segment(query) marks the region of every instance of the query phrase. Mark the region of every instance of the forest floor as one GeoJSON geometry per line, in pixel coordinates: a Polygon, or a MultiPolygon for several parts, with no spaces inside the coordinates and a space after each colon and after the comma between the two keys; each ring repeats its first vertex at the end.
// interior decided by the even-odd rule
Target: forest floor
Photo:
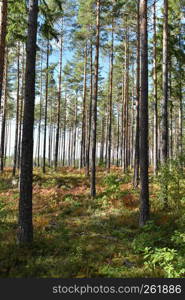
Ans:
{"type": "Polygon", "coordinates": [[[11,170],[7,169],[0,179],[0,277],[59,277],[63,278],[120,277],[185,277],[185,206],[183,201],[177,209],[163,209],[158,198],[159,187],[152,179],[150,185],[151,221],[145,226],[139,229],[139,190],[132,187],[132,176],[128,172],[125,176],[119,168],[112,168],[109,176],[103,169],[99,168],[97,174],[97,196],[95,200],[90,200],[89,180],[84,174],[84,170],[63,168],[56,172],[48,169],[44,176],[39,169],[34,169],[33,210],[34,236],[34,242],[31,247],[22,247],[17,244],[16,239],[19,190],[12,182],[11,170]]]}

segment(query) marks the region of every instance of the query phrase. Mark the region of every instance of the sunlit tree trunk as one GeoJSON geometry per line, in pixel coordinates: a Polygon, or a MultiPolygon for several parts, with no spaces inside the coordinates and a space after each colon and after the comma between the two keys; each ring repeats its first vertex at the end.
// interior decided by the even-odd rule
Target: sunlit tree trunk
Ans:
{"type": "Polygon", "coordinates": [[[157,174],[158,166],[158,104],[157,85],[157,50],[156,52],[157,46],[157,40],[156,33],[157,35],[156,28],[156,2],[154,2],[153,22],[154,28],[153,47],[153,75],[154,93],[154,172],[155,176],[157,174]]]}
{"type": "Polygon", "coordinates": [[[163,30],[163,79],[163,90],[162,109],[162,122],[161,126],[162,136],[162,163],[166,163],[168,156],[168,0],[164,0],[164,11],[163,30]]]}
{"type": "Polygon", "coordinates": [[[88,135],[86,151],[86,176],[89,176],[90,162],[90,155],[91,137],[92,119],[92,106],[93,88],[93,49],[92,42],[91,40],[90,53],[90,91],[89,108],[89,118],[88,135]]]}
{"type": "Polygon", "coordinates": [[[62,160],[62,166],[66,165],[65,164],[65,157],[66,141],[66,127],[67,111],[67,96],[65,92],[64,110],[64,119],[63,134],[63,147],[62,151],[63,149],[62,160]]]}
{"type": "Polygon", "coordinates": [[[5,60],[6,60],[5,64],[4,77],[4,84],[3,82],[4,89],[3,87],[4,92],[4,96],[3,111],[2,116],[1,133],[1,137],[0,154],[1,163],[0,168],[1,172],[5,171],[4,170],[5,158],[5,146],[6,132],[6,128],[7,110],[7,93],[8,85],[7,87],[8,81],[8,75],[7,77],[8,69],[8,54],[6,54],[5,60]]]}
{"type": "Polygon", "coordinates": [[[111,159],[111,155],[112,131],[112,100],[113,82],[113,71],[114,53],[114,24],[113,26],[114,20],[112,20],[112,25],[111,42],[111,46],[110,63],[110,80],[109,97],[109,118],[108,135],[108,149],[107,166],[107,171],[110,172],[111,159]]]}
{"type": "Polygon", "coordinates": [[[139,0],[137,6],[137,56],[136,60],[137,60],[136,87],[136,125],[135,144],[135,149],[134,168],[134,178],[133,183],[134,187],[137,187],[139,183],[139,111],[140,93],[140,16],[139,12],[140,4],[140,0],[139,0]]]}
{"type": "Polygon", "coordinates": [[[94,198],[96,195],[96,144],[97,124],[97,108],[98,88],[98,82],[99,62],[99,45],[100,25],[100,0],[97,0],[96,3],[96,42],[95,67],[94,86],[94,93],[92,101],[92,154],[91,161],[92,159],[91,174],[91,196],[94,198]]]}
{"type": "Polygon", "coordinates": [[[40,67],[40,99],[39,112],[39,116],[38,133],[38,147],[37,160],[37,164],[39,168],[40,166],[40,156],[41,140],[41,130],[42,114],[42,104],[43,88],[43,78],[42,74],[43,70],[42,71],[43,61],[42,52],[41,50],[40,64],[41,62],[40,67]]]}
{"type": "Polygon", "coordinates": [[[141,227],[146,223],[149,218],[149,194],[148,171],[148,43],[147,20],[147,0],[140,0],[140,35],[141,41],[140,39],[141,47],[141,84],[140,107],[140,121],[139,125],[140,131],[140,183],[141,187],[140,196],[140,218],[139,223],[141,227]]]}
{"type": "Polygon", "coordinates": [[[46,74],[45,91],[45,106],[44,111],[45,109],[44,116],[44,136],[43,153],[43,173],[47,172],[46,171],[46,147],[47,131],[47,118],[48,102],[48,90],[49,74],[49,69],[48,71],[49,63],[49,40],[47,40],[47,46],[46,69],[46,74]]]}
{"type": "Polygon", "coordinates": [[[62,75],[62,67],[63,49],[63,38],[61,37],[60,54],[59,71],[59,81],[57,105],[57,123],[56,136],[55,153],[55,160],[54,164],[55,170],[57,169],[58,161],[59,142],[60,131],[61,113],[61,93],[62,75]]]}
{"type": "Polygon", "coordinates": [[[81,145],[81,151],[80,168],[81,168],[85,166],[86,162],[85,156],[86,152],[86,102],[87,84],[87,41],[85,46],[84,53],[84,74],[83,91],[83,99],[82,116],[82,128],[81,145]]]}
{"type": "Polygon", "coordinates": [[[23,118],[24,100],[24,95],[25,81],[24,83],[25,75],[25,52],[24,43],[23,45],[22,62],[21,69],[22,67],[22,72],[21,77],[22,75],[21,82],[21,89],[20,104],[20,108],[19,125],[19,131],[18,152],[18,161],[17,165],[18,169],[20,169],[21,157],[21,150],[22,134],[23,118]]]}
{"type": "Polygon", "coordinates": [[[20,121],[19,118],[20,112],[19,114],[20,106],[19,108],[20,96],[20,45],[18,42],[17,55],[17,89],[16,112],[16,121],[15,136],[14,153],[14,160],[13,171],[13,175],[14,177],[16,173],[17,161],[18,143],[19,124],[20,121]]]}

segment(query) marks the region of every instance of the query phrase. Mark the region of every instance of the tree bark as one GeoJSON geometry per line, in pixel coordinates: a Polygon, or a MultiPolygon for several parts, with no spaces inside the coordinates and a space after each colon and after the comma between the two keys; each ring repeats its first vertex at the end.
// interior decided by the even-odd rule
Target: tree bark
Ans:
{"type": "Polygon", "coordinates": [[[97,125],[97,106],[98,90],[99,60],[99,45],[100,25],[100,0],[97,0],[96,3],[96,46],[95,63],[95,67],[94,86],[94,93],[92,103],[92,154],[91,179],[91,196],[94,198],[96,195],[96,145],[97,125]]]}
{"type": "Polygon", "coordinates": [[[141,41],[140,39],[141,47],[141,85],[140,108],[140,121],[139,125],[140,131],[140,183],[141,187],[140,196],[140,218],[139,223],[141,227],[146,223],[149,218],[149,195],[148,172],[148,44],[147,21],[147,0],[140,0],[140,35],[141,41]]]}
{"type": "Polygon", "coordinates": [[[28,243],[32,242],[33,238],[32,211],[32,193],[33,151],[33,135],[34,115],[35,93],[35,76],[36,54],[37,25],[38,11],[38,0],[29,0],[29,7],[28,30],[27,38],[26,61],[25,84],[25,103],[24,110],[23,127],[22,148],[21,163],[20,186],[19,216],[19,222],[18,239],[20,243],[28,243]]]}
{"type": "Polygon", "coordinates": [[[47,45],[47,49],[46,66],[46,74],[45,91],[45,108],[44,125],[44,137],[43,154],[43,173],[47,172],[46,171],[46,146],[47,130],[47,117],[48,101],[48,89],[49,73],[49,69],[48,71],[49,63],[49,40],[48,38],[47,45]]]}
{"type": "Polygon", "coordinates": [[[61,37],[60,54],[59,71],[59,81],[58,96],[57,113],[57,124],[56,137],[55,154],[55,163],[54,165],[56,171],[58,164],[58,160],[59,142],[60,125],[61,117],[61,93],[62,75],[62,67],[63,49],[63,37],[61,37]]]}
{"type": "Polygon", "coordinates": [[[86,151],[86,142],[85,144],[86,138],[86,100],[87,82],[87,40],[86,43],[84,51],[84,74],[83,91],[83,102],[82,119],[82,129],[81,146],[81,153],[80,168],[84,167],[86,163],[85,155],[86,151]]]}
{"type": "Polygon", "coordinates": [[[107,165],[107,169],[108,173],[110,172],[111,160],[111,156],[112,132],[112,99],[113,81],[113,71],[114,53],[114,26],[113,24],[114,20],[112,20],[112,28],[111,45],[110,63],[110,81],[109,98],[109,119],[108,136],[108,150],[107,165]]]}
{"type": "Polygon", "coordinates": [[[5,144],[6,132],[6,128],[7,110],[7,93],[8,85],[7,87],[8,81],[7,83],[8,77],[7,78],[8,68],[8,54],[6,54],[6,59],[4,77],[4,85],[3,83],[4,89],[4,95],[3,112],[2,118],[1,133],[1,145],[0,150],[1,166],[0,165],[1,174],[4,170],[5,158],[5,144]]]}
{"type": "Polygon", "coordinates": [[[6,41],[7,23],[7,5],[8,1],[6,0],[2,0],[0,3],[0,111],[1,109],[1,102],[3,83],[4,70],[5,58],[5,53],[6,41]]]}
{"type": "Polygon", "coordinates": [[[25,74],[25,57],[24,53],[25,53],[24,45],[23,43],[23,47],[22,62],[22,68],[21,89],[21,93],[20,104],[20,108],[19,125],[19,133],[18,150],[18,160],[17,165],[18,169],[20,169],[21,151],[22,134],[23,118],[23,114],[24,98],[24,94],[25,84],[24,80],[25,74]]]}
{"type": "Polygon", "coordinates": [[[133,183],[134,187],[137,187],[139,184],[139,111],[140,93],[140,15],[139,11],[140,5],[140,0],[139,0],[137,6],[137,61],[136,88],[136,126],[135,145],[135,151],[134,170],[134,178],[133,183]]]}
{"type": "Polygon", "coordinates": [[[124,154],[123,165],[123,169],[125,173],[128,168],[128,164],[129,166],[128,159],[128,147],[129,143],[128,130],[128,110],[129,92],[129,40],[128,27],[126,24],[125,48],[125,68],[124,87],[124,126],[123,131],[124,129],[123,142],[123,150],[124,154]]]}
{"type": "Polygon", "coordinates": [[[90,162],[90,155],[91,137],[92,119],[92,106],[93,88],[93,49],[92,42],[91,40],[90,55],[90,93],[89,110],[89,118],[88,135],[86,151],[86,176],[89,176],[90,162]]]}
{"type": "Polygon", "coordinates": [[[38,146],[37,163],[38,167],[40,167],[40,157],[41,135],[41,130],[42,114],[42,104],[43,88],[43,79],[42,70],[43,60],[42,53],[41,51],[40,63],[41,61],[40,70],[40,101],[39,118],[38,135],[38,146]]]}
{"type": "Polygon", "coordinates": [[[157,35],[156,28],[156,0],[154,3],[153,22],[154,28],[153,47],[153,75],[154,93],[154,172],[155,176],[157,174],[158,166],[158,104],[157,85],[157,46],[157,42],[156,33],[157,35]]]}
{"type": "Polygon", "coordinates": [[[164,12],[163,31],[163,80],[163,90],[162,109],[162,136],[162,163],[166,163],[168,156],[168,0],[164,0],[164,12]]]}
{"type": "Polygon", "coordinates": [[[63,147],[62,151],[63,149],[62,162],[62,166],[65,166],[65,160],[66,156],[65,158],[66,143],[66,127],[67,111],[67,96],[65,93],[65,97],[64,110],[64,121],[63,136],[63,147]]]}
{"type": "Polygon", "coordinates": [[[17,96],[16,113],[16,123],[15,136],[14,153],[14,160],[13,171],[13,175],[14,177],[16,173],[17,161],[18,143],[19,123],[19,111],[20,87],[20,46],[18,42],[17,57],[17,96]]]}

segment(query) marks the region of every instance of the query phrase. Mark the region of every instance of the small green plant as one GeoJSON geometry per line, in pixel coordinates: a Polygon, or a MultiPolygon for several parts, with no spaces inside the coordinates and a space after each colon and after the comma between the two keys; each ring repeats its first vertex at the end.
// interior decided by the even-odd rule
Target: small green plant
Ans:
{"type": "Polygon", "coordinates": [[[148,221],[145,226],[142,227],[142,232],[136,236],[137,237],[133,240],[132,245],[133,248],[136,253],[143,253],[144,249],[150,247],[154,247],[159,243],[162,238],[160,234],[160,228],[152,221],[148,221]]]}
{"type": "Polygon", "coordinates": [[[180,232],[176,230],[171,238],[171,240],[174,244],[179,249],[183,251],[184,254],[185,250],[185,234],[184,232],[180,232]]]}
{"type": "Polygon", "coordinates": [[[104,179],[104,184],[105,184],[109,186],[115,185],[119,185],[120,183],[120,179],[117,174],[108,174],[104,179]]]}
{"type": "Polygon", "coordinates": [[[106,176],[104,180],[104,185],[105,183],[107,187],[105,191],[106,195],[111,199],[119,198],[121,190],[120,191],[120,187],[121,179],[115,174],[110,174],[106,176]]]}
{"type": "Polygon", "coordinates": [[[183,202],[183,199],[185,191],[184,181],[185,177],[184,176],[183,163],[182,158],[179,158],[175,160],[169,160],[164,164],[161,166],[159,174],[157,178],[157,182],[159,185],[160,189],[158,193],[158,197],[163,203],[164,199],[167,199],[168,205],[169,206],[177,211],[178,211],[181,206],[181,202],[183,202]]]}
{"type": "Polygon", "coordinates": [[[179,259],[179,256],[177,250],[168,248],[167,247],[163,248],[156,248],[152,249],[151,247],[146,247],[144,251],[145,266],[154,272],[157,267],[162,269],[166,278],[176,278],[180,277],[185,273],[185,269],[183,266],[183,261],[181,257],[179,259]]]}
{"type": "Polygon", "coordinates": [[[6,205],[6,204],[1,201],[0,202],[0,220],[3,221],[7,214],[6,209],[5,211],[6,205]]]}

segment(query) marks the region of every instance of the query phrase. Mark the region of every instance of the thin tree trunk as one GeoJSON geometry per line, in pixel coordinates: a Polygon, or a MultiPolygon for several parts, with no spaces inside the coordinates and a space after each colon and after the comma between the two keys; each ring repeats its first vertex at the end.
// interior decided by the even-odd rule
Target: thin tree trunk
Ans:
{"type": "Polygon", "coordinates": [[[18,42],[17,55],[17,96],[16,113],[16,123],[15,136],[14,153],[14,160],[13,171],[13,175],[14,177],[16,173],[17,161],[18,143],[19,123],[19,111],[20,93],[20,45],[18,42]]]}
{"type": "Polygon", "coordinates": [[[124,153],[124,70],[122,73],[122,89],[121,104],[121,138],[120,147],[121,145],[120,154],[121,162],[121,166],[123,169],[124,153]]]}
{"type": "Polygon", "coordinates": [[[94,93],[92,101],[92,154],[91,161],[92,159],[91,174],[91,196],[94,198],[96,195],[96,145],[97,125],[97,108],[98,88],[98,82],[99,62],[99,45],[100,25],[100,0],[97,0],[96,3],[96,45],[95,64],[95,69],[94,88],[94,93]]]}
{"type": "MultiPolygon", "coordinates": [[[[183,150],[182,148],[183,144],[183,102],[182,85],[182,68],[181,59],[179,62],[179,136],[178,149],[178,153],[182,158],[183,150]]],[[[181,32],[179,35],[179,49],[181,49],[181,32]]]]}
{"type": "Polygon", "coordinates": [[[24,80],[25,76],[25,66],[24,49],[24,45],[23,43],[23,47],[22,62],[22,71],[21,88],[21,93],[20,104],[20,108],[19,125],[19,133],[18,150],[18,161],[17,165],[18,169],[20,169],[21,151],[22,134],[22,129],[23,123],[22,125],[23,116],[24,100],[24,94],[25,84],[24,80]]]}
{"type": "Polygon", "coordinates": [[[55,163],[54,165],[56,171],[58,164],[58,159],[59,141],[60,126],[61,116],[61,92],[62,74],[62,67],[63,49],[63,38],[61,37],[60,54],[59,71],[59,81],[58,96],[57,113],[57,121],[56,138],[55,155],[55,163]]]}
{"type": "Polygon", "coordinates": [[[120,141],[120,118],[119,105],[118,108],[118,116],[117,131],[117,157],[116,162],[117,160],[116,164],[118,168],[119,166],[119,155],[120,141]]]}
{"type": "Polygon", "coordinates": [[[170,159],[173,159],[173,109],[172,92],[172,86],[171,69],[171,59],[170,57],[169,68],[170,72],[169,73],[169,96],[170,102],[169,100],[170,108],[170,114],[169,118],[170,126],[170,131],[169,148],[169,155],[170,159]]]}
{"type": "Polygon", "coordinates": [[[128,132],[128,109],[129,91],[129,47],[128,28],[126,25],[126,31],[125,50],[125,70],[124,89],[124,137],[123,135],[124,140],[123,142],[124,148],[123,146],[124,152],[124,156],[123,167],[124,173],[128,168],[128,145],[129,141],[128,132]]]}
{"type": "Polygon", "coordinates": [[[161,128],[162,132],[162,163],[166,163],[168,156],[168,0],[164,0],[164,12],[163,31],[163,80],[163,91],[162,110],[162,124],[161,128]]]}
{"type": "Polygon", "coordinates": [[[86,99],[87,81],[87,41],[85,46],[84,53],[84,75],[83,92],[83,103],[82,120],[82,129],[81,146],[81,153],[80,168],[84,167],[86,162],[85,156],[86,150],[85,144],[86,138],[86,99]]]}
{"type": "Polygon", "coordinates": [[[108,149],[107,166],[107,171],[110,172],[111,158],[112,134],[112,99],[113,81],[113,71],[114,53],[114,26],[113,24],[114,20],[112,20],[112,29],[111,46],[110,63],[110,81],[109,98],[109,118],[108,135],[108,149]]]}
{"type": "Polygon", "coordinates": [[[48,131],[49,138],[48,145],[48,166],[50,169],[51,165],[51,158],[52,144],[52,125],[51,121],[52,123],[51,117],[50,115],[49,133],[48,131]]]}
{"type": "Polygon", "coordinates": [[[75,109],[75,115],[74,126],[73,133],[74,131],[73,146],[73,165],[75,169],[76,166],[76,141],[77,137],[76,139],[77,133],[77,114],[78,102],[78,98],[76,94],[75,109]]]}
{"type": "Polygon", "coordinates": [[[101,138],[100,153],[100,165],[102,165],[104,161],[104,153],[105,137],[105,133],[104,129],[105,125],[105,120],[104,116],[102,116],[101,125],[101,138]]]}
{"type": "Polygon", "coordinates": [[[62,159],[63,158],[62,162],[62,166],[66,165],[65,164],[65,156],[66,140],[66,126],[67,110],[67,96],[65,93],[65,97],[64,110],[65,110],[64,113],[64,122],[63,137],[63,155],[62,159]]]}
{"type": "Polygon", "coordinates": [[[3,113],[2,119],[1,132],[1,146],[0,151],[1,165],[0,167],[2,173],[4,171],[5,153],[5,139],[6,127],[7,109],[7,90],[8,78],[7,74],[8,70],[8,54],[6,54],[6,61],[5,66],[4,85],[4,96],[3,113]]]}
{"type": "Polygon", "coordinates": [[[40,60],[41,60],[40,71],[40,103],[39,118],[38,135],[38,147],[37,160],[37,164],[39,168],[40,166],[40,157],[41,135],[41,130],[42,114],[42,104],[43,88],[43,83],[42,68],[43,60],[42,56],[42,52],[41,51],[41,55],[40,60]]]}
{"type": "Polygon", "coordinates": [[[147,0],[140,0],[140,25],[141,47],[141,85],[140,108],[140,122],[139,126],[140,130],[140,182],[141,186],[140,197],[140,218],[139,223],[141,227],[146,223],[149,218],[149,194],[148,171],[148,49],[147,16],[147,0]]]}
{"type": "Polygon", "coordinates": [[[48,38],[47,45],[47,50],[46,67],[46,74],[45,91],[45,110],[44,131],[44,137],[43,154],[43,173],[47,172],[46,171],[46,147],[47,131],[47,117],[48,101],[48,91],[49,71],[48,69],[49,65],[49,40],[48,38]]]}
{"type": "Polygon", "coordinates": [[[86,151],[86,176],[89,176],[90,160],[90,152],[91,140],[92,116],[92,106],[93,88],[93,49],[92,42],[91,40],[90,55],[90,93],[89,110],[89,120],[88,135],[86,151]]]}
{"type": "Polygon", "coordinates": [[[7,23],[7,5],[8,1],[6,0],[2,0],[0,3],[0,111],[1,109],[1,102],[3,83],[4,70],[5,58],[5,53],[6,41],[7,23]]]}
{"type": "Polygon", "coordinates": [[[139,111],[140,93],[140,15],[139,11],[140,5],[140,0],[139,0],[137,6],[137,60],[136,87],[136,126],[135,145],[135,151],[134,170],[134,182],[133,180],[134,187],[138,187],[139,183],[139,111]]]}
{"type": "Polygon", "coordinates": [[[157,34],[156,29],[156,2],[155,0],[154,5],[153,20],[154,28],[153,47],[153,67],[154,69],[153,74],[154,92],[154,172],[155,176],[157,174],[158,166],[158,104],[157,85],[157,52],[156,50],[157,46],[157,42],[156,35],[157,34]]]}

